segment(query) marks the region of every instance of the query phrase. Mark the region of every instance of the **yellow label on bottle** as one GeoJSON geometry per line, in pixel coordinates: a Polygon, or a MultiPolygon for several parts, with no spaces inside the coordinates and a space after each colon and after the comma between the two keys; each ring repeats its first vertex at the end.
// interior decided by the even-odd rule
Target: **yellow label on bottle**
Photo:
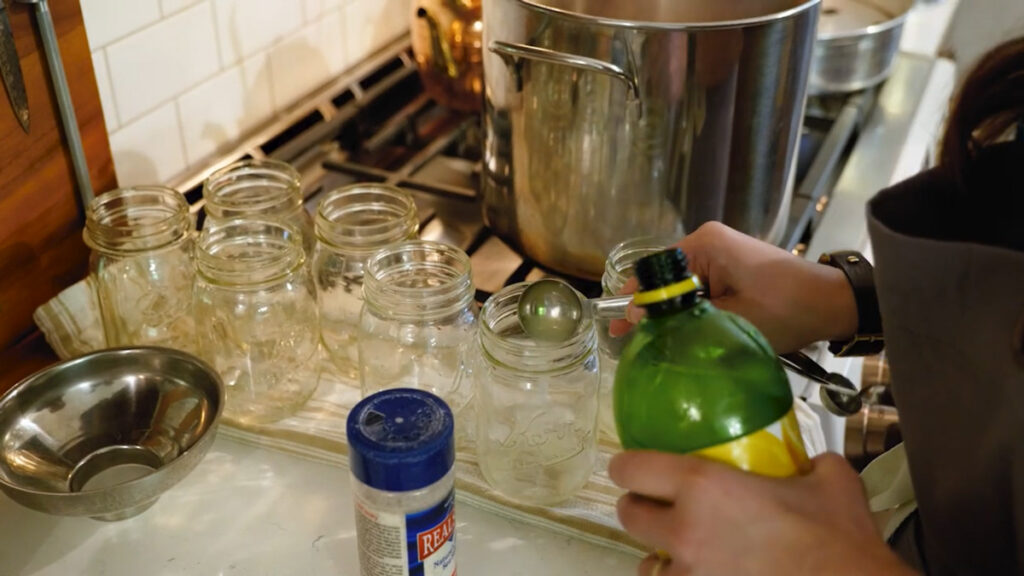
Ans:
{"type": "Polygon", "coordinates": [[[784,417],[765,428],[725,443],[709,447],[695,452],[698,455],[754,473],[772,477],[786,477],[804,473],[810,469],[810,463],[803,444],[795,412],[792,408],[784,417]]]}

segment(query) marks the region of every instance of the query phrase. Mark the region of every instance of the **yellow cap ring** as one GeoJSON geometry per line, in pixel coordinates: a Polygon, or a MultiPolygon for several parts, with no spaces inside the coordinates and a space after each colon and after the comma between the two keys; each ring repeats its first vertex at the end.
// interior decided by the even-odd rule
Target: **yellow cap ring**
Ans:
{"type": "Polygon", "coordinates": [[[668,300],[699,289],[701,286],[699,279],[695,276],[691,276],[685,280],[649,291],[639,292],[634,295],[633,302],[639,306],[644,306],[668,300]]]}

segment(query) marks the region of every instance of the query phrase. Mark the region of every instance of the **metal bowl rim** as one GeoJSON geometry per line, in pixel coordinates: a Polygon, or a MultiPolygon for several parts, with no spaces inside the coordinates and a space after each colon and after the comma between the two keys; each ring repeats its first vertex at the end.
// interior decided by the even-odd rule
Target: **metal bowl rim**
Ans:
{"type": "Polygon", "coordinates": [[[152,473],[134,480],[99,490],[90,490],[79,492],[56,492],[35,490],[13,484],[0,475],[0,486],[5,492],[10,491],[31,496],[70,500],[81,499],[111,490],[121,490],[153,483],[183,465],[178,463],[186,460],[186,456],[200,449],[206,451],[209,447],[204,440],[216,433],[224,406],[225,394],[223,382],[219,374],[205,361],[193,355],[174,349],[151,346],[110,348],[96,351],[51,365],[40,370],[23,379],[0,397],[0,408],[17,396],[18,392],[30,386],[36,381],[53,372],[57,372],[100,356],[130,356],[155,353],[175,356],[186,361],[196,364],[211,376],[218,392],[217,408],[210,424],[197,440],[172,460],[152,473]]]}
{"type": "Polygon", "coordinates": [[[862,28],[845,32],[836,33],[818,34],[816,37],[816,44],[826,44],[834,41],[851,40],[858,40],[892,31],[896,33],[893,29],[904,25],[910,13],[914,6],[914,0],[906,0],[906,6],[903,12],[891,19],[883,22],[862,28]]]}

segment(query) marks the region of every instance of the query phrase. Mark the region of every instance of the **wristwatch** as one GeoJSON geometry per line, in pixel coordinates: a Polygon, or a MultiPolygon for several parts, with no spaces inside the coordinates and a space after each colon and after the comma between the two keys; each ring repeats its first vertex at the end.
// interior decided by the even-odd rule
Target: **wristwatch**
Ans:
{"type": "Polygon", "coordinates": [[[857,310],[858,326],[856,335],[851,340],[830,342],[829,351],[838,356],[866,356],[880,353],[884,348],[884,342],[881,318],[873,276],[873,267],[863,255],[854,251],[838,251],[824,254],[819,258],[819,263],[834,267],[843,271],[853,290],[857,310]]]}

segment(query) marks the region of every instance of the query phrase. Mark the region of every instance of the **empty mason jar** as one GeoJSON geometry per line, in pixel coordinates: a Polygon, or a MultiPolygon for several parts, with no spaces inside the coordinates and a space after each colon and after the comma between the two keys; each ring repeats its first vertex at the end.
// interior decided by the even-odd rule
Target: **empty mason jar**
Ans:
{"type": "Polygon", "coordinates": [[[276,421],[297,411],[315,391],[319,376],[319,331],[317,309],[312,282],[304,263],[304,254],[296,231],[277,221],[232,220],[206,227],[200,235],[196,257],[195,309],[200,355],[216,368],[224,380],[226,393],[224,418],[237,423],[254,424],[276,421]]]}
{"type": "Polygon", "coordinates": [[[315,221],[317,242],[314,251],[312,267],[318,297],[322,341],[331,360],[342,375],[354,380],[359,378],[358,347],[359,319],[363,301],[362,290],[365,262],[379,250],[415,238],[419,227],[415,204],[410,194],[395,187],[381,184],[357,184],[331,192],[320,202],[315,221]]]}
{"type": "Polygon", "coordinates": [[[458,427],[461,412],[473,394],[458,375],[476,329],[475,292],[471,279],[469,258],[461,249],[439,243],[426,241],[410,241],[378,252],[366,264],[364,280],[364,299],[358,345],[362,393],[364,397],[384,389],[404,387],[426,390],[444,399],[455,413],[458,427]]]}
{"type": "Polygon", "coordinates": [[[302,236],[302,244],[306,254],[311,255],[315,241],[312,219],[304,207],[300,176],[296,170],[287,163],[268,159],[257,160],[251,159],[231,164],[211,174],[204,183],[203,192],[207,221],[215,222],[236,219],[279,220],[295,228],[302,236]]]}
{"type": "Polygon", "coordinates": [[[584,320],[575,336],[562,343],[538,342],[527,337],[520,326],[517,309],[519,297],[528,284],[522,283],[507,287],[490,298],[482,309],[478,334],[478,353],[473,355],[472,373],[477,419],[476,437],[478,460],[483,474],[492,487],[511,499],[534,505],[551,505],[570,498],[586,484],[595,466],[599,390],[600,382],[597,340],[593,323],[584,320]]]}
{"type": "Polygon", "coordinates": [[[161,187],[138,187],[113,190],[97,196],[86,209],[84,240],[91,249],[90,272],[97,296],[107,343],[110,347],[123,346],[157,345],[195,352],[195,339],[192,306],[194,223],[184,198],[178,191],[161,187]]]}
{"type": "MultiPolygon", "coordinates": [[[[679,239],[653,237],[641,237],[622,242],[614,247],[608,255],[602,280],[602,296],[614,296],[619,294],[630,279],[634,277],[634,268],[637,261],[646,256],[660,251],[679,239]]],[[[604,435],[618,443],[618,438],[613,409],[613,393],[615,374],[619,357],[630,336],[612,337],[609,333],[610,320],[597,320],[597,327],[601,357],[600,430],[604,435]]]]}

